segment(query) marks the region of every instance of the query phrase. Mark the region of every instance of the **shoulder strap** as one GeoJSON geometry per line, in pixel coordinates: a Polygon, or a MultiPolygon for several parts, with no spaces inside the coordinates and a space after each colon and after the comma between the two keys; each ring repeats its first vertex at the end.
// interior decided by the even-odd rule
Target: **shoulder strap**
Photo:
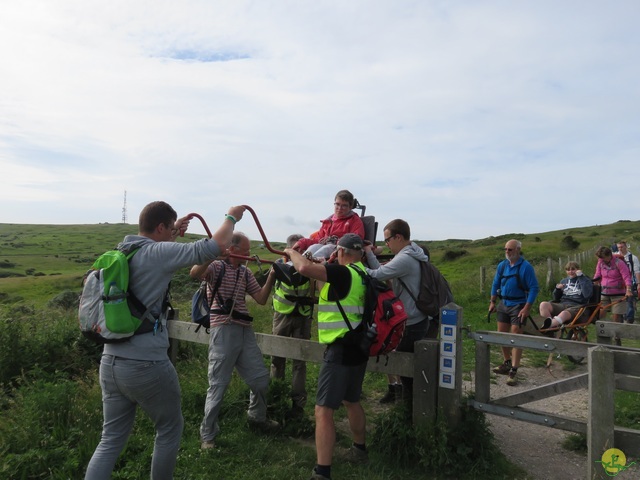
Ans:
{"type": "MultiPolygon", "coordinates": [[[[338,308],[349,330],[352,331],[354,330],[344,310],[337,297],[337,293],[331,284],[329,284],[329,287],[333,292],[336,297],[335,301],[338,308]]],[[[368,274],[360,269],[357,265],[352,263],[348,265],[353,268],[360,276],[365,282],[368,274]]]]}
{"type": "Polygon", "coordinates": [[[212,294],[211,301],[209,305],[210,309],[213,304],[213,302],[221,284],[225,273],[225,261],[221,262],[221,269],[216,279],[216,281],[212,290],[212,294]]]}
{"type": "MultiPolygon", "coordinates": [[[[402,277],[398,277],[397,279],[410,296],[414,302],[417,302],[418,300],[416,295],[414,295],[401,278],[402,277]]],[[[420,276],[420,282],[422,282],[422,266],[421,264],[422,260],[415,259],[419,262],[420,276]]]]}

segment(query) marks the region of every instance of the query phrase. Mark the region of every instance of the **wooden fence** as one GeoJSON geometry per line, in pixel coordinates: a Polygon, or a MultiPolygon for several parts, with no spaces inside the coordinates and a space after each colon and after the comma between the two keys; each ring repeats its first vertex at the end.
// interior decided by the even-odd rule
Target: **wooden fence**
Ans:
{"type": "MultiPolygon", "coordinates": [[[[614,389],[640,392],[640,349],[610,346],[534,336],[481,331],[469,334],[476,341],[475,358],[475,398],[468,403],[477,410],[522,421],[586,435],[588,444],[587,479],[603,479],[609,477],[601,463],[604,453],[614,447],[637,459],[640,455],[640,431],[614,426],[614,389]],[[502,397],[492,399],[490,395],[490,345],[502,347],[513,347],[588,358],[588,372],[502,397]],[[579,388],[588,388],[588,421],[535,410],[521,405],[565,393],[579,388]]],[[[605,321],[597,321],[595,325],[599,343],[611,344],[613,337],[640,339],[640,325],[619,324],[605,321]]]]}
{"type": "MultiPolygon", "coordinates": [[[[640,326],[598,321],[594,324],[600,344],[563,340],[537,336],[481,331],[464,334],[475,341],[475,398],[466,402],[470,407],[489,414],[506,416],[518,420],[586,435],[588,440],[588,479],[607,478],[606,473],[600,462],[604,453],[613,446],[636,458],[640,457],[640,431],[614,426],[613,389],[640,392],[640,349],[610,346],[613,337],[640,339],[640,326]],[[491,378],[490,345],[522,348],[588,358],[588,372],[500,398],[491,398],[490,392],[491,378]],[[581,388],[589,388],[589,420],[585,421],[526,408],[521,405],[571,391],[581,388]]],[[[414,377],[413,406],[413,424],[417,425],[433,421],[438,411],[447,416],[447,422],[454,423],[459,420],[463,401],[462,394],[463,313],[461,307],[450,303],[441,310],[440,340],[419,340],[413,354],[393,352],[386,358],[369,360],[367,370],[384,374],[394,374],[414,377]]],[[[325,347],[317,342],[255,333],[263,354],[318,363],[322,362],[325,347]]],[[[203,328],[196,332],[196,324],[172,319],[167,323],[171,342],[170,357],[174,363],[177,357],[178,341],[209,344],[209,336],[203,328]]]]}
{"type": "MultiPolygon", "coordinates": [[[[455,421],[459,416],[460,399],[458,390],[461,380],[461,371],[449,368],[442,387],[438,387],[440,382],[438,377],[441,340],[423,340],[416,343],[415,353],[392,352],[386,357],[370,358],[367,370],[384,374],[393,374],[414,378],[413,395],[413,424],[417,425],[432,420],[439,407],[455,421]]],[[[318,363],[322,362],[325,346],[313,341],[303,340],[260,333],[255,334],[263,355],[276,356],[318,363]]],[[[196,332],[197,324],[176,320],[169,320],[167,326],[171,343],[170,358],[175,364],[178,348],[178,340],[205,344],[209,344],[209,336],[203,328],[196,332]]],[[[462,308],[450,304],[445,318],[454,319],[453,324],[447,326],[448,332],[461,338],[462,308]]],[[[455,352],[447,353],[452,359],[451,364],[455,364],[455,355],[459,356],[457,365],[461,365],[462,348],[455,352]]]]}

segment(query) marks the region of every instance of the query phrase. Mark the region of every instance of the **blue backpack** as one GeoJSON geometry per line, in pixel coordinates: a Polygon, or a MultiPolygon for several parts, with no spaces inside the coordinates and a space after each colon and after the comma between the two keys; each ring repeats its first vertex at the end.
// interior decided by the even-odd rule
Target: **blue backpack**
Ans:
{"type": "Polygon", "coordinates": [[[201,327],[203,327],[208,330],[210,327],[210,315],[212,302],[215,297],[220,286],[225,273],[225,263],[221,261],[221,270],[217,276],[215,284],[212,293],[212,301],[210,304],[207,298],[207,281],[202,281],[200,286],[194,294],[192,298],[192,307],[191,312],[192,322],[199,324],[195,331],[198,332],[201,327]]]}

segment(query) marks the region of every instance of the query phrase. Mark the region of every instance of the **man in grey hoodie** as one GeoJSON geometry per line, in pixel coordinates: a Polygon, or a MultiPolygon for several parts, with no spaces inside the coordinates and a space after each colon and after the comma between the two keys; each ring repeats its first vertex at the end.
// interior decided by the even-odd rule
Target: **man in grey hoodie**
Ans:
{"type": "Polygon", "coordinates": [[[160,324],[154,332],[134,335],[125,342],[105,344],[100,367],[100,378],[103,402],[103,427],[101,439],[88,465],[85,479],[96,480],[109,479],[118,457],[126,443],[134,423],[137,406],[147,413],[155,425],[156,433],[150,476],[153,480],[173,478],[184,423],[181,411],[181,393],[176,371],[168,357],[169,338],[166,326],[167,310],[165,295],[174,272],[181,268],[203,263],[221,255],[229,247],[235,223],[241,219],[245,209],[242,205],[230,208],[222,224],[211,239],[204,239],[189,243],[176,243],[175,239],[187,230],[190,217],[178,218],[175,210],[165,202],[157,201],[146,205],[139,216],[139,235],[127,235],[117,248],[127,252],[138,247],[139,251],[130,260],[130,288],[160,324]]]}
{"type": "MultiPolygon", "coordinates": [[[[395,256],[387,263],[381,266],[372,250],[373,246],[365,246],[366,260],[369,267],[367,271],[371,276],[382,281],[391,280],[394,293],[401,299],[404,304],[408,319],[403,337],[396,351],[403,352],[414,352],[414,343],[425,338],[428,332],[433,331],[430,317],[419,311],[407,288],[416,295],[420,291],[421,271],[419,262],[427,262],[429,258],[420,246],[410,240],[410,225],[402,219],[394,219],[383,228],[384,242],[395,256]],[[407,285],[405,289],[400,281],[407,285]]],[[[401,377],[403,398],[411,407],[413,388],[413,377],[401,377]]],[[[390,392],[394,388],[390,386],[390,392]]]]}

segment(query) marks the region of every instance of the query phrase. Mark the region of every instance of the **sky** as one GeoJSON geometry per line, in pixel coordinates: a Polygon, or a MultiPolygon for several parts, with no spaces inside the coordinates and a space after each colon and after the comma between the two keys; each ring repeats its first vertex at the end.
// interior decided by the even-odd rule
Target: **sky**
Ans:
{"type": "MultiPolygon", "coordinates": [[[[2,176],[0,223],[43,224],[122,223],[126,195],[126,222],[136,225],[141,208],[153,200],[167,200],[180,215],[199,213],[214,231],[231,205],[246,204],[255,210],[268,241],[283,241],[290,233],[311,234],[332,211],[335,192],[347,188],[379,223],[378,240],[386,223],[398,217],[409,221],[414,240],[477,239],[511,233],[535,233],[639,219],[640,89],[640,2],[636,0],[499,1],[389,0],[310,1],[126,0],[23,0],[0,3],[0,169],[2,176]]],[[[256,240],[260,234],[249,214],[236,227],[256,240]]],[[[205,233],[196,219],[190,231],[205,233]]]]}

